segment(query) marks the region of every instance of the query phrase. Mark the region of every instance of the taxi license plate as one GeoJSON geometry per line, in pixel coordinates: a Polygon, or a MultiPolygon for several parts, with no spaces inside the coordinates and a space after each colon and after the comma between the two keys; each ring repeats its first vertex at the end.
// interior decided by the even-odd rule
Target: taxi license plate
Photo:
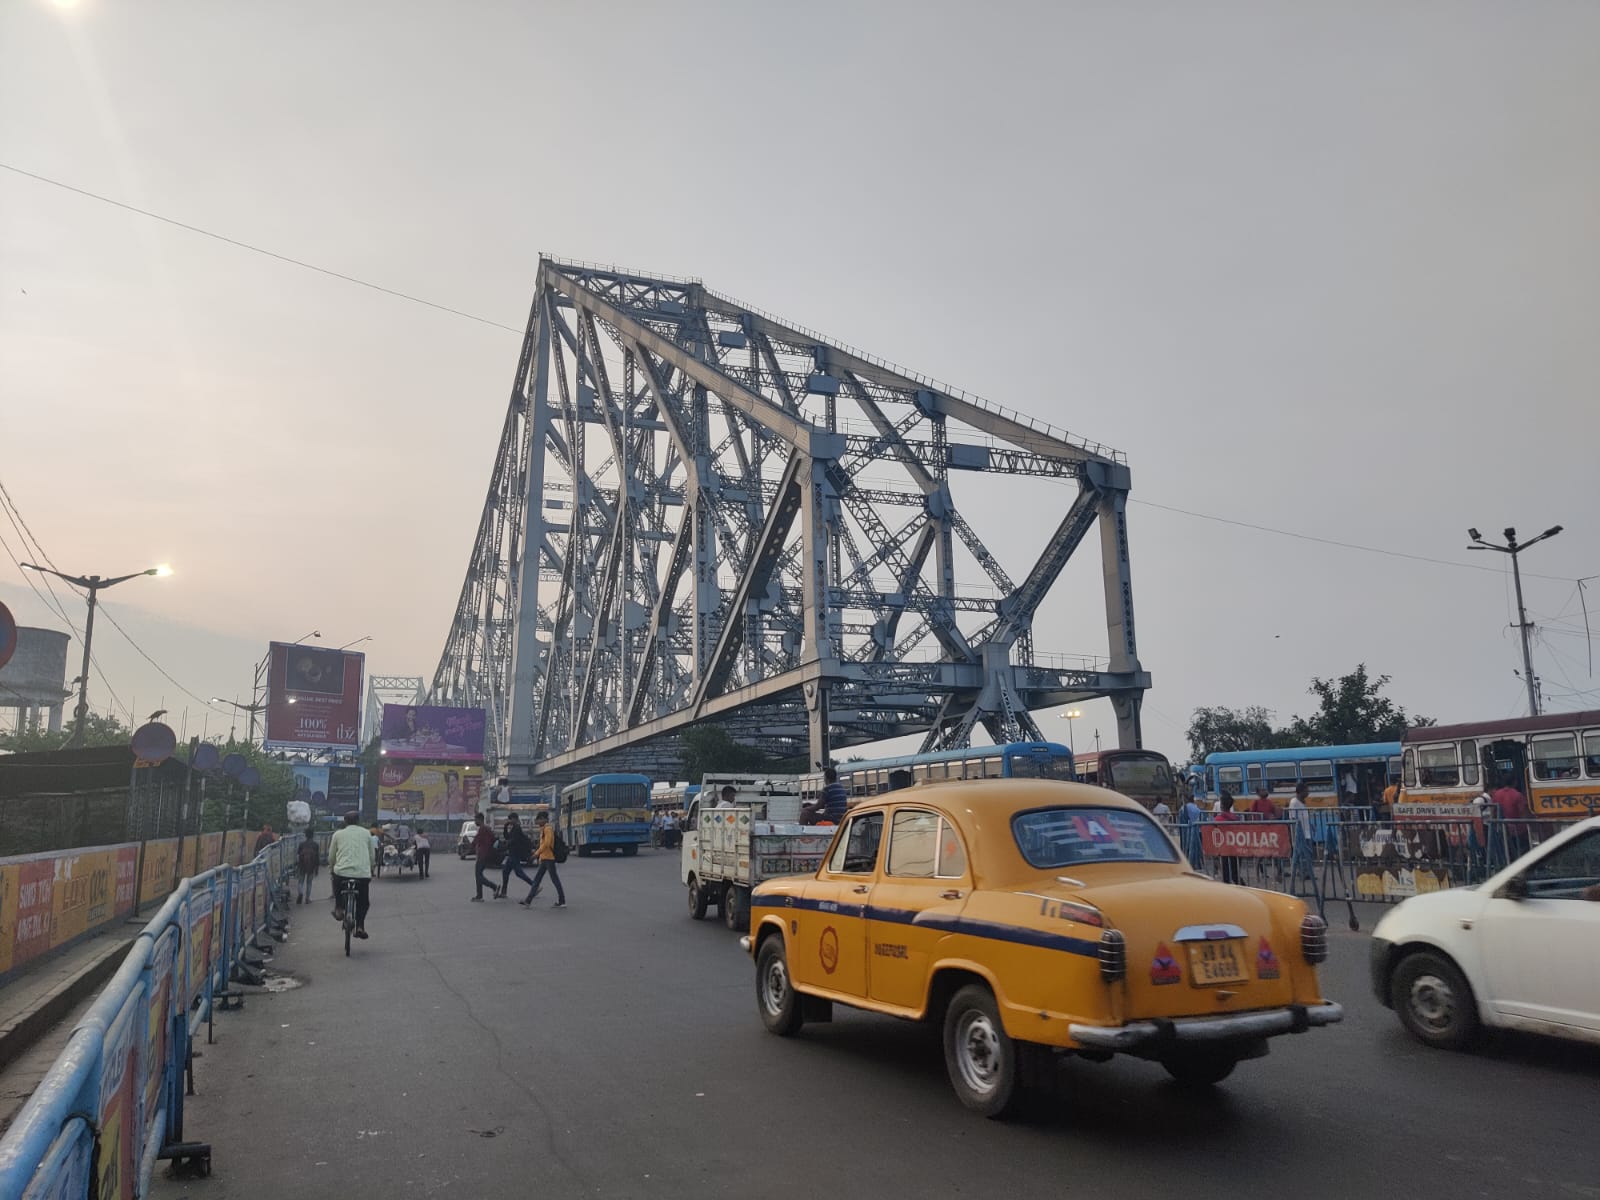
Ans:
{"type": "Polygon", "coordinates": [[[1188,946],[1191,985],[1201,987],[1246,981],[1245,964],[1239,952],[1239,942],[1235,939],[1193,942],[1188,946]]]}

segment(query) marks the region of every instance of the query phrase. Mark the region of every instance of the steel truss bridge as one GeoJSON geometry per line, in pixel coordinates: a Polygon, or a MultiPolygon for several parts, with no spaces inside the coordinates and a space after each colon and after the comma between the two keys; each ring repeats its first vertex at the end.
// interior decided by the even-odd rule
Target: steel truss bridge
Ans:
{"type": "Polygon", "coordinates": [[[1125,505],[1131,478],[1122,455],[787,323],[708,289],[700,282],[542,258],[484,508],[450,631],[429,691],[429,703],[487,707],[495,756],[512,779],[558,782],[601,770],[636,769],[671,777],[682,756],[677,734],[712,719],[742,742],[821,765],[840,747],[918,733],[925,749],[965,746],[978,725],[995,741],[1042,737],[1030,711],[1105,696],[1115,704],[1120,745],[1139,745],[1141,697],[1151,681],[1137,658],[1125,505]],[[1005,567],[953,504],[950,478],[964,472],[1072,480],[1078,485],[1036,562],[1005,567]],[[1070,557],[1098,523],[1109,646],[1105,658],[1065,662],[1034,653],[1033,616],[1070,557]]]}

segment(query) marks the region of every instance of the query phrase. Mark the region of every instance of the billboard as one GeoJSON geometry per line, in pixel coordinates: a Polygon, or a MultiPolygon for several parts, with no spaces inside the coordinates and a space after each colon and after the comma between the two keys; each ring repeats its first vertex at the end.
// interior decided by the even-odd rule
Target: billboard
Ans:
{"type": "Polygon", "coordinates": [[[387,758],[417,760],[431,762],[483,762],[487,715],[483,708],[469,708],[384,704],[380,730],[382,755],[387,758]]]}
{"type": "Polygon", "coordinates": [[[476,812],[482,797],[483,776],[481,767],[443,764],[426,764],[401,761],[385,762],[379,768],[377,814],[379,821],[422,818],[463,819],[476,812]]]}
{"type": "Polygon", "coordinates": [[[363,679],[364,656],[360,653],[273,642],[269,648],[269,659],[265,746],[276,749],[328,749],[354,752],[358,750],[363,679]]]}
{"type": "Polygon", "coordinates": [[[332,818],[361,806],[362,767],[301,763],[291,763],[290,768],[294,782],[293,798],[309,803],[314,818],[332,818]]]}

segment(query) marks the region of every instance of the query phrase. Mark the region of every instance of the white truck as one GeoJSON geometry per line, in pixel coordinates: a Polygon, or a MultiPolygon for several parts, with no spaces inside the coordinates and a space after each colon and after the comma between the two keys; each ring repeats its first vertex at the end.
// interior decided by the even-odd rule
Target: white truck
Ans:
{"type": "Polygon", "coordinates": [[[717,906],[728,928],[739,932],[747,928],[750,892],[757,884],[776,876],[814,872],[821,864],[836,831],[834,827],[801,825],[800,777],[707,774],[685,817],[681,850],[681,878],[687,889],[689,913],[695,919],[703,919],[711,905],[717,906]],[[721,796],[726,786],[735,789],[731,804],[725,804],[721,796]]]}

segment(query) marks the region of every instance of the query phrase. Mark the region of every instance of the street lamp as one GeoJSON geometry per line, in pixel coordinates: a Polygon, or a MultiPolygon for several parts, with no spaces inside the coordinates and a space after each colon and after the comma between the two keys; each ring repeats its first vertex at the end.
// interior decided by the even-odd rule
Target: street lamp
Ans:
{"type": "Polygon", "coordinates": [[[1539,716],[1539,701],[1531,660],[1530,624],[1526,616],[1520,579],[1518,556],[1521,551],[1562,532],[1563,526],[1556,525],[1524,543],[1518,543],[1514,526],[1503,529],[1507,544],[1503,545],[1487,542],[1476,528],[1470,528],[1467,532],[1473,543],[1466,548],[1470,550],[1488,550],[1509,554],[1512,564],[1518,612],[1518,627],[1520,631],[1524,664],[1524,679],[1527,687],[1530,716],[1539,716]]]}
{"type": "Polygon", "coordinates": [[[250,720],[250,740],[253,745],[255,720],[257,714],[266,708],[265,702],[256,702],[248,705],[219,697],[212,697],[210,703],[230,706],[240,712],[248,713],[250,720]]]}
{"type": "Polygon", "coordinates": [[[337,648],[340,651],[346,650],[352,646],[373,640],[371,635],[366,635],[337,648]]]}
{"type": "Polygon", "coordinates": [[[51,568],[21,562],[20,567],[60,578],[69,584],[85,590],[87,594],[87,616],[83,639],[83,653],[78,702],[75,710],[74,729],[68,746],[82,746],[86,735],[88,677],[91,663],[91,642],[98,592],[140,576],[167,576],[173,573],[172,568],[164,564],[118,577],[104,578],[98,575],[73,576],[51,568]]]}
{"type": "Polygon", "coordinates": [[[1061,719],[1066,719],[1069,723],[1069,748],[1075,759],[1075,742],[1073,734],[1073,722],[1077,719],[1082,717],[1083,713],[1080,710],[1072,709],[1060,714],[1061,719]]]}

